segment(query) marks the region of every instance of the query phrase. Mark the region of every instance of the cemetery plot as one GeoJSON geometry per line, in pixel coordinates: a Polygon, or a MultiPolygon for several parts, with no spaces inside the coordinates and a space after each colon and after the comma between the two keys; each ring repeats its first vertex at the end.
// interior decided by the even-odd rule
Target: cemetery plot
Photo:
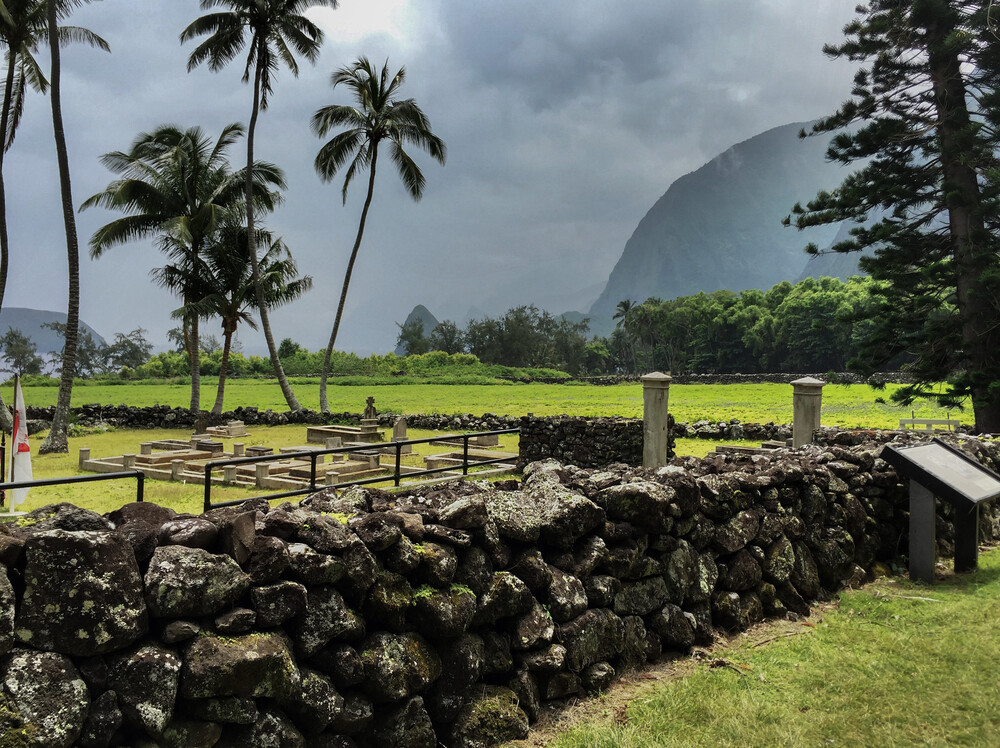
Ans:
{"type": "MultiPolygon", "coordinates": [[[[396,449],[400,450],[399,473],[405,483],[413,483],[419,476],[412,475],[428,469],[448,469],[431,477],[435,480],[445,480],[462,476],[463,455],[462,440],[454,435],[426,446],[431,449],[438,443],[453,447],[449,451],[433,454],[413,453],[413,445],[385,443],[382,433],[377,441],[354,441],[323,433],[322,446],[317,446],[316,427],[308,427],[305,444],[275,447],[234,442],[228,447],[209,433],[193,435],[190,440],[174,439],[157,440],[141,443],[139,453],[104,457],[92,457],[89,448],[80,448],[79,468],[88,472],[108,473],[137,468],[149,479],[204,484],[207,463],[254,456],[273,456],[277,459],[253,463],[214,467],[210,478],[213,485],[225,485],[276,491],[297,490],[311,486],[312,460],[303,454],[337,448],[344,452],[315,455],[315,482],[317,486],[343,484],[382,477],[391,482],[396,469],[396,449]]],[[[481,477],[513,470],[518,454],[480,446],[468,451],[469,470],[481,477]],[[482,464],[497,459],[504,460],[499,464],[482,464]]],[[[393,430],[393,442],[406,441],[405,420],[401,418],[393,430]]],[[[487,444],[499,441],[494,437],[470,437],[470,444],[487,444]]],[[[345,427],[320,427],[338,429],[345,427]]]]}

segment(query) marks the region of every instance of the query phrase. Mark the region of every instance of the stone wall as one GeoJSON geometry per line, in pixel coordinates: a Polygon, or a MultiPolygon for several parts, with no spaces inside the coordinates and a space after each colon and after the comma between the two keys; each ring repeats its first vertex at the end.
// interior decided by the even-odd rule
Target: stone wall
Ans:
{"type": "MultiPolygon", "coordinates": [[[[639,419],[611,418],[586,418],[562,416],[541,418],[535,417],[522,417],[519,422],[519,462],[524,464],[549,458],[565,463],[585,467],[601,467],[614,463],[622,463],[639,467],[643,460],[643,421],[639,419]]],[[[671,435],[668,457],[673,457],[674,440],[671,435]]],[[[668,416],[670,428],[674,426],[672,416],[668,416]]]]}
{"type": "MultiPolygon", "coordinates": [[[[395,495],[356,487],[338,495],[328,490],[277,508],[259,500],[193,517],[151,504],[131,504],[105,517],[65,504],[38,509],[0,532],[0,745],[80,746],[407,746],[483,746],[524,735],[543,702],[601,691],[618,674],[670,652],[710,643],[719,630],[738,631],[766,617],[807,615],[810,603],[884,570],[906,550],[907,495],[874,441],[854,446],[818,446],[766,455],[684,458],[656,471],[629,468],[585,469],[549,461],[530,464],[522,481],[448,484],[395,495]]],[[[948,438],[995,469],[999,447],[967,438],[948,438]]],[[[998,512],[991,506],[981,519],[984,540],[998,536],[998,512]]],[[[937,529],[941,553],[950,552],[951,529],[943,507],[937,529]]]]}

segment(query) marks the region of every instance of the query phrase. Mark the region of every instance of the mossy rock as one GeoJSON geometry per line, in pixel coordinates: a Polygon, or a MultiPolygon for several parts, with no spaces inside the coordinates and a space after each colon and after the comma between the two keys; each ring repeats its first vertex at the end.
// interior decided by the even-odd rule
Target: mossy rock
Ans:
{"type": "Polygon", "coordinates": [[[528,717],[518,705],[518,698],[511,689],[487,686],[481,695],[471,701],[459,714],[453,726],[453,745],[457,748],[484,748],[513,740],[523,739],[528,736],[529,724],[528,717]]]}
{"type": "Polygon", "coordinates": [[[30,748],[38,745],[38,728],[21,715],[4,695],[0,693],[0,748],[30,748]]]}

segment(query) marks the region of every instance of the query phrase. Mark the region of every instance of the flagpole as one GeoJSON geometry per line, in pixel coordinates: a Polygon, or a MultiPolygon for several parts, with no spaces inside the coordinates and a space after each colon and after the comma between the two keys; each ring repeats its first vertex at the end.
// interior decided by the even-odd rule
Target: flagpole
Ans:
{"type": "MultiPolygon", "coordinates": [[[[12,435],[10,465],[10,482],[15,481],[15,462],[17,450],[16,448],[17,430],[17,413],[16,394],[19,390],[19,374],[15,373],[14,377],[15,411],[14,432],[12,435]]],[[[9,508],[13,511],[13,505],[9,508]]]]}

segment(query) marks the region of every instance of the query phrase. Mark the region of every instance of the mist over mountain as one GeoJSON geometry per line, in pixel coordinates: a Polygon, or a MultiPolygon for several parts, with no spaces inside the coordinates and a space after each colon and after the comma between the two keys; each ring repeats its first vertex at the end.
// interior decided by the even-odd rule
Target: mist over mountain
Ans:
{"type": "MultiPolygon", "coordinates": [[[[847,239],[852,223],[827,225],[800,231],[780,223],[795,203],[811,200],[819,191],[835,188],[846,176],[847,168],[825,160],[828,136],[800,138],[799,132],[812,126],[807,122],[776,127],[731,147],[700,168],[674,181],[638,224],[606,282],[576,292],[560,289],[557,281],[548,296],[535,305],[572,321],[589,318],[591,335],[608,335],[614,328],[613,314],[618,303],[626,298],[639,303],[650,297],[665,299],[725,289],[737,292],[752,288],[767,289],[782,281],[798,282],[806,277],[830,276],[845,279],[858,273],[858,253],[845,254],[825,251],[835,243],[847,239]],[[803,248],[812,241],[824,251],[817,255],[807,255],[803,248]],[[597,297],[586,312],[566,311],[588,309],[586,300],[597,297]]],[[[418,305],[407,319],[430,312],[418,305]]],[[[465,323],[483,313],[466,315],[465,323]]],[[[425,324],[425,335],[432,329],[425,324]]]]}
{"type": "MultiPolygon", "coordinates": [[[[27,336],[35,343],[39,354],[62,351],[64,343],[63,337],[50,328],[42,327],[44,323],[66,323],[67,313],[16,307],[4,307],[0,312],[0,335],[5,334],[9,328],[15,329],[27,336]]],[[[89,325],[81,320],[80,328],[89,333],[100,346],[107,341],[89,325]]]]}
{"type": "Polygon", "coordinates": [[[753,288],[766,289],[783,280],[794,281],[806,276],[835,275],[843,278],[856,273],[856,255],[822,255],[811,258],[802,250],[810,241],[825,249],[834,242],[840,228],[837,224],[800,231],[780,224],[796,202],[805,203],[819,191],[836,187],[847,174],[845,167],[825,160],[828,137],[820,136],[800,139],[797,134],[811,123],[796,123],[774,128],[729,148],[700,168],[676,180],[646,214],[629,239],[599,298],[589,309],[591,333],[606,335],[613,329],[612,316],[618,302],[627,298],[639,303],[652,296],[666,299],[723,289],[738,291],[753,288]]]}

